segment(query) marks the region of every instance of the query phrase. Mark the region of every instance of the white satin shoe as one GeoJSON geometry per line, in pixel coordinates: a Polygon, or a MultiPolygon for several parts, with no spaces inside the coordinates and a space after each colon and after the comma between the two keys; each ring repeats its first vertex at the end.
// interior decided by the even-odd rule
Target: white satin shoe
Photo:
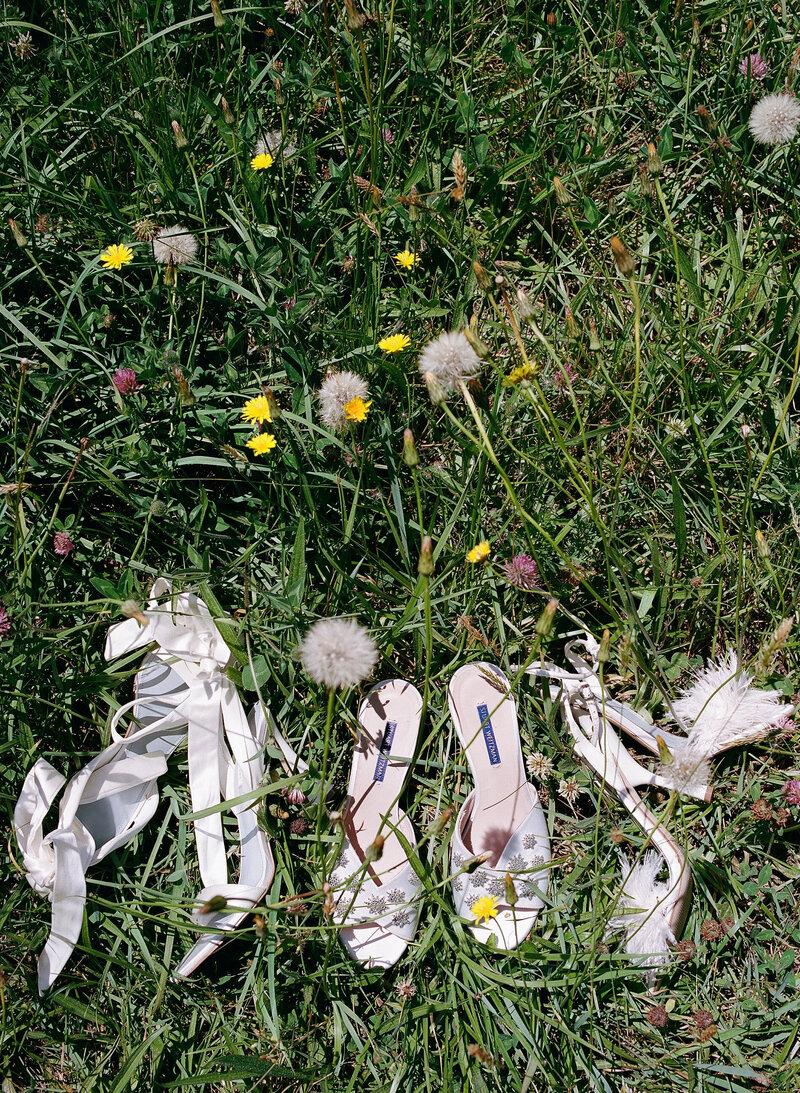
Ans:
{"type": "MultiPolygon", "coordinates": [[[[166,772],[168,757],[186,740],[193,813],[211,812],[194,820],[199,868],[204,887],[196,899],[200,908],[216,897],[225,900],[225,912],[194,913],[198,924],[221,932],[206,933],[181,962],[175,975],[188,976],[218,947],[266,893],[274,876],[274,861],[265,835],[258,826],[249,801],[234,806],[242,849],[239,883],[229,884],[221,814],[225,799],[243,797],[259,787],[264,775],[263,758],[269,722],[259,708],[247,719],[235,686],[224,672],[231,655],[204,602],[192,593],[172,594],[169,581],[155,581],[143,624],[133,618],[111,626],[104,653],[109,661],[155,643],[136,675],[134,700],[118,710],[111,723],[112,743],[69,781],[61,799],[57,829],[44,836],[43,820],[66,780],[47,761],[39,760],[26,777],[14,814],[17,838],[30,885],[52,902],[52,930],[38,962],[39,993],[51,987],[65,966],[80,935],[86,896],[86,873],[89,867],[132,839],[152,817],[158,805],[158,778],[166,772]],[[130,722],[123,734],[117,728],[124,717],[130,722]],[[171,598],[164,604],[157,602],[166,594],[171,598]]],[[[275,733],[277,744],[302,768],[285,742],[275,733]]]]}

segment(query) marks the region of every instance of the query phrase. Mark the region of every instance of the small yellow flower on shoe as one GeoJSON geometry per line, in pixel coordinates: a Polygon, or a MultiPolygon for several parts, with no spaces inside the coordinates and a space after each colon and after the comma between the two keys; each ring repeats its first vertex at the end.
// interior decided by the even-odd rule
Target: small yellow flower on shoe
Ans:
{"type": "Polygon", "coordinates": [[[475,564],[486,560],[491,552],[490,542],[485,540],[480,542],[469,551],[466,556],[468,562],[475,564]]]}
{"type": "Polygon", "coordinates": [[[395,255],[395,260],[399,266],[405,269],[411,269],[420,261],[419,257],[416,253],[411,251],[406,248],[395,255]]]}
{"type": "Polygon", "coordinates": [[[262,433],[247,441],[247,446],[252,450],[255,455],[263,455],[268,453],[276,446],[277,442],[274,435],[267,433],[262,433]]]}
{"type": "Polygon", "coordinates": [[[355,397],[345,404],[344,410],[348,421],[361,422],[365,421],[370,408],[372,404],[372,400],[366,401],[359,397],[355,397]]]}
{"type": "Polygon", "coordinates": [[[402,351],[411,344],[411,340],[406,334],[395,334],[383,338],[378,344],[379,348],[388,353],[394,353],[402,351]]]}
{"type": "Polygon", "coordinates": [[[254,156],[251,160],[251,168],[256,171],[269,169],[273,164],[273,157],[268,153],[264,152],[254,156]]]}
{"type": "Polygon", "coordinates": [[[105,269],[114,269],[119,270],[126,264],[132,261],[133,257],[133,252],[131,248],[124,244],[118,245],[113,243],[100,255],[101,261],[105,269]]]}
{"type": "Polygon", "coordinates": [[[497,917],[498,911],[498,902],[495,896],[482,896],[472,904],[471,913],[475,918],[477,925],[483,918],[487,924],[492,919],[497,917]]]}
{"type": "Polygon", "coordinates": [[[272,418],[270,401],[267,397],[262,395],[251,399],[246,403],[242,410],[242,416],[247,422],[272,423],[272,418]]]}

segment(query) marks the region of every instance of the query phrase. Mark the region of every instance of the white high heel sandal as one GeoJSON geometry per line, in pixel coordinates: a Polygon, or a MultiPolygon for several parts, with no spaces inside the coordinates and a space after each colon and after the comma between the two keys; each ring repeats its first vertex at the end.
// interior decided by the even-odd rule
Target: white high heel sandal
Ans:
{"type": "Polygon", "coordinates": [[[330,882],[337,891],[333,920],[340,926],[340,940],[351,957],[368,967],[389,968],[399,960],[414,936],[419,915],[421,883],[397,834],[401,834],[413,850],[416,846],[416,835],[409,819],[398,803],[416,746],[423,700],[411,683],[396,679],[380,682],[366,695],[359,709],[360,738],[353,757],[343,821],[345,839],[330,882]],[[384,839],[380,857],[371,859],[369,853],[379,835],[384,839]]]}
{"type": "Polygon", "coordinates": [[[549,880],[550,844],[546,821],[536,789],[528,780],[522,754],[515,704],[508,680],[496,665],[475,661],[458,669],[449,682],[448,697],[451,716],[475,784],[458,815],[451,843],[451,884],[456,911],[462,918],[474,917],[473,907],[494,897],[493,917],[487,916],[484,925],[471,925],[471,933],[483,943],[493,941],[498,949],[513,950],[527,937],[544,902],[549,880]],[[463,872],[465,863],[481,854],[485,862],[469,875],[463,872]],[[515,898],[513,906],[508,902],[507,875],[511,877],[515,898]]]}
{"type": "Polygon", "coordinates": [[[693,724],[686,738],[652,727],[628,707],[608,697],[600,681],[597,655],[600,645],[588,632],[583,639],[568,643],[564,654],[574,669],[573,673],[544,662],[533,663],[525,671],[551,681],[551,696],[559,700],[578,755],[596,773],[603,789],[612,789],[659,853],[648,851],[632,869],[623,858],[623,883],[618,902],[619,911],[609,921],[610,930],[623,930],[627,934],[626,948],[653,984],[657,967],[669,961],[669,945],[675,942],[686,922],[691,894],[691,874],[682,848],[648,808],[636,790],[651,784],[708,801],[713,793],[706,780],[710,777],[710,757],[733,746],[765,737],[777,719],[792,712],[793,707],[779,705],[775,694],[750,688],[750,679],[740,671],[735,655],[699,671],[694,684],[672,708],[693,724]],[[658,771],[652,771],[636,761],[624,747],[612,726],[618,727],[654,754],[663,757],[658,771]],[[664,860],[669,874],[667,882],[656,881],[664,860]],[[591,659],[586,661],[575,649],[582,644],[591,659]]]}
{"type": "MultiPolygon", "coordinates": [[[[170,583],[161,578],[154,583],[143,626],[134,618],[113,625],[108,632],[105,654],[108,660],[155,643],[156,649],[147,653],[135,680],[135,699],[116,712],[111,724],[113,742],[71,779],[62,795],[57,829],[45,837],[43,820],[66,780],[46,760],[39,760],[26,777],[15,811],[15,829],[29,884],[52,902],[52,930],[38,963],[40,993],[52,986],[71,955],[80,933],[86,896],[86,873],[89,867],[132,839],[152,817],[158,805],[158,779],[166,770],[168,756],[188,737],[192,807],[196,813],[219,807],[222,797],[239,796],[257,788],[262,778],[266,720],[257,714],[248,722],[234,685],[224,672],[231,655],[204,602],[191,593],[172,595],[170,583]],[[129,714],[131,723],[123,734],[116,727],[129,714]],[[165,605],[157,601],[166,594],[171,598],[165,605]]],[[[271,884],[275,865],[265,836],[257,826],[253,810],[246,805],[235,806],[243,851],[239,885],[229,885],[220,809],[195,821],[199,868],[205,887],[198,898],[201,906],[216,895],[242,906],[232,914],[197,915],[197,922],[229,932],[263,896],[271,884]]],[[[177,973],[188,976],[226,939],[224,933],[202,938],[181,963],[177,973]]],[[[276,742],[296,760],[277,733],[276,742]]]]}

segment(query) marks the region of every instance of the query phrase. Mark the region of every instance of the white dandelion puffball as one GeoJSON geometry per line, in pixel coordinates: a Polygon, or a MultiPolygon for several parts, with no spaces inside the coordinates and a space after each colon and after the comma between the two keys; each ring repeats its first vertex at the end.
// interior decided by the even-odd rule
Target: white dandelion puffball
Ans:
{"type": "Polygon", "coordinates": [[[372,672],[378,660],[378,650],[366,629],[353,620],[337,618],[320,620],[312,626],[298,648],[299,656],[305,670],[315,682],[329,688],[344,688],[358,684],[372,672]]]}
{"type": "Polygon", "coordinates": [[[160,230],[152,239],[152,247],[155,260],[160,263],[178,265],[186,263],[194,259],[198,251],[199,245],[196,237],[184,227],[178,225],[174,225],[160,230]]]}
{"type": "Polygon", "coordinates": [[[280,155],[283,159],[289,159],[296,153],[297,149],[296,141],[290,137],[285,138],[280,129],[275,129],[266,134],[255,143],[254,150],[254,156],[269,154],[275,159],[280,155]]]}
{"type": "Polygon", "coordinates": [[[452,331],[443,333],[425,345],[419,359],[419,371],[427,379],[428,374],[447,391],[452,390],[461,381],[470,380],[476,376],[480,368],[480,360],[463,332],[452,331]]]}
{"type": "Polygon", "coordinates": [[[800,125],[800,102],[790,93],[779,93],[767,96],[756,103],[752,110],[749,121],[749,129],[755,140],[763,144],[774,145],[785,143],[794,139],[800,125]]]}
{"type": "Polygon", "coordinates": [[[352,400],[359,398],[366,401],[368,393],[367,384],[361,377],[350,371],[331,373],[323,382],[319,391],[320,409],[320,416],[325,425],[336,431],[347,431],[348,425],[346,407],[352,400]]]}

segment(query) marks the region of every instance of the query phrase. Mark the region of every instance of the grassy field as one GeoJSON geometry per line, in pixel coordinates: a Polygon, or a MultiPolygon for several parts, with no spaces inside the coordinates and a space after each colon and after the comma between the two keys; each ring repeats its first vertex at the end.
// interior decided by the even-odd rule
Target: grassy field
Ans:
{"type": "MultiPolygon", "coordinates": [[[[705,658],[734,646],[747,664],[794,607],[800,560],[798,437],[800,144],[756,144],[747,124],[755,100],[796,84],[800,19],[792,4],[729,0],[463,4],[381,0],[369,5],[84,0],[64,6],[41,1],[3,5],[1,365],[3,462],[0,598],[11,624],[0,645],[2,808],[9,825],[0,926],[3,1091],[297,1090],[738,1093],[799,1089],[797,973],[800,968],[800,812],[781,791],[800,771],[794,723],[766,742],[718,759],[710,804],[649,796],[689,855],[696,885],[684,937],[692,942],[659,979],[655,996],[604,927],[616,901],[619,851],[639,852],[642,834],[576,761],[557,709],[527,680],[516,686],[525,755],[541,752],[553,769],[539,784],[554,842],[550,903],[518,952],[493,955],[474,942],[452,908],[447,857],[454,815],[471,784],[447,711],[447,679],[468,659],[490,659],[508,670],[530,657],[548,598],[561,604],[542,647],[557,662],[577,620],[611,638],[611,693],[656,718],[705,658]],[[309,680],[293,652],[314,620],[347,614],[371,630],[382,656],[372,678],[407,677],[427,692],[419,755],[403,803],[419,832],[426,896],[416,940],[396,969],[366,972],[348,959],[323,911],[314,814],[269,791],[261,808],[278,866],[267,906],[193,981],[177,986],[168,974],[195,938],[188,912],[198,881],[183,751],[171,761],[157,816],[139,837],[90,871],[86,921],[77,951],[52,993],[37,997],[35,959],[47,936],[50,908],[24,881],[9,821],[23,778],[38,756],[71,775],[108,742],[111,714],[131,697],[133,669],[112,670],[101,655],[108,626],[161,575],[219,601],[251,663],[239,690],[248,708],[259,686],[282,730],[313,765],[305,789],[318,785],[327,694],[309,680]],[[416,364],[426,341],[470,324],[487,349],[479,380],[434,406],[416,364]],[[369,385],[366,419],[337,432],[320,417],[319,386],[331,371],[352,370],[369,385]],[[164,265],[149,238],[176,224],[197,238],[193,260],[164,265]],[[275,447],[259,456],[242,405],[269,391],[275,447]],[[518,553],[536,559],[539,583],[530,591],[509,583],[504,564],[518,553]],[[125,243],[133,260],[106,270],[100,253],[125,243]],[[433,575],[417,572],[423,534],[433,538],[433,575]],[[621,239],[636,268],[615,265],[611,237],[621,239]],[[404,461],[404,429],[412,429],[420,465],[404,461]],[[409,346],[390,354],[377,342],[404,333],[409,346]],[[474,565],[466,553],[485,540],[492,554],[474,565]],[[272,166],[250,166],[265,136],[272,166]],[[572,805],[558,789],[563,780],[582,790],[572,805]],[[743,66],[757,52],[767,71],[743,66]]],[[[335,699],[335,804],[344,797],[359,695],[345,690],[335,699]]],[[[793,634],[758,679],[790,697],[798,687],[798,645],[793,634]]]]}

